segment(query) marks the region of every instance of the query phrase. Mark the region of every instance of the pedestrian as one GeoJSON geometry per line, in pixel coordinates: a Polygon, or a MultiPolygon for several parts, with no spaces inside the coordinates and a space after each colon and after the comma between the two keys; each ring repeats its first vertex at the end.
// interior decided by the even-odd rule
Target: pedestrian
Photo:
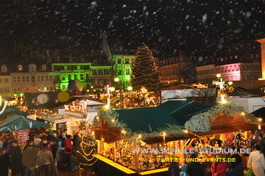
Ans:
{"type": "MultiPolygon", "coordinates": [[[[227,171],[227,163],[223,162],[213,162],[211,165],[211,170],[212,176],[225,176],[227,171]]],[[[223,158],[221,154],[216,154],[216,156],[215,154],[216,158],[221,159],[223,158]]]]}
{"type": "Polygon", "coordinates": [[[179,175],[180,176],[189,176],[187,173],[187,164],[183,164],[181,167],[181,171],[179,175]]]}
{"type": "Polygon", "coordinates": [[[261,147],[260,145],[256,145],[255,144],[254,149],[250,154],[248,159],[247,166],[254,174],[256,176],[264,176],[265,174],[264,169],[265,171],[265,162],[264,155],[261,151],[261,147]]]}
{"type": "MultiPolygon", "coordinates": [[[[229,163],[228,172],[227,171],[226,176],[244,176],[244,169],[242,159],[240,155],[236,152],[235,154],[234,152],[229,155],[232,155],[228,158],[234,158],[235,162],[233,162],[229,163]]],[[[232,151],[235,151],[236,147],[233,146],[231,147],[232,151]]]]}
{"type": "Polygon", "coordinates": [[[169,175],[170,176],[178,176],[180,172],[179,163],[177,162],[171,162],[168,169],[169,175]]]}
{"type": "Polygon", "coordinates": [[[33,140],[29,140],[23,152],[22,153],[22,164],[24,165],[25,169],[25,176],[35,176],[35,172],[37,164],[38,155],[39,149],[34,146],[34,142],[33,140]]]}
{"type": "Polygon", "coordinates": [[[12,176],[21,176],[22,170],[22,154],[21,149],[17,141],[15,140],[14,139],[11,143],[11,146],[9,151],[10,161],[10,168],[12,172],[12,176]]]}
{"type": "Polygon", "coordinates": [[[72,136],[71,135],[67,135],[67,137],[64,141],[64,150],[66,165],[67,165],[66,168],[67,166],[70,170],[71,162],[71,156],[73,152],[72,136]]]}
{"type": "Polygon", "coordinates": [[[0,176],[8,176],[8,173],[9,169],[8,171],[10,159],[9,158],[9,154],[8,156],[7,152],[5,148],[0,148],[0,176]]]}
{"type": "Polygon", "coordinates": [[[48,148],[48,144],[44,144],[42,149],[39,154],[38,160],[38,164],[40,167],[40,176],[51,176],[51,165],[53,161],[53,157],[52,153],[48,148]]]}
{"type": "Polygon", "coordinates": [[[66,163],[65,159],[64,148],[64,142],[66,138],[66,133],[63,132],[59,137],[58,141],[58,145],[59,145],[61,151],[60,152],[60,158],[61,162],[65,164],[66,163]]]}
{"type": "Polygon", "coordinates": [[[60,148],[56,141],[57,140],[52,140],[48,143],[50,144],[50,149],[52,153],[53,157],[53,160],[51,166],[51,175],[53,176],[57,176],[59,175],[58,170],[58,166],[57,166],[59,158],[60,148]]]}
{"type": "Polygon", "coordinates": [[[204,173],[201,163],[197,161],[197,155],[195,154],[191,154],[190,157],[191,158],[195,160],[194,162],[191,162],[187,164],[187,174],[190,176],[204,176],[204,173]]]}
{"type": "Polygon", "coordinates": [[[80,150],[80,144],[82,141],[82,137],[81,139],[80,134],[78,130],[74,135],[73,140],[73,146],[75,150],[80,150]]]}

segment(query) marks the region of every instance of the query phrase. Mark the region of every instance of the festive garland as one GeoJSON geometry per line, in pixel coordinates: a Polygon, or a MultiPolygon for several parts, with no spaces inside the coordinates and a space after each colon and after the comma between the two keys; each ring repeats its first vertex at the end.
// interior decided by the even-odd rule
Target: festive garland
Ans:
{"type": "Polygon", "coordinates": [[[99,112],[97,117],[95,118],[94,119],[92,123],[93,126],[96,127],[100,126],[100,123],[103,122],[107,123],[108,126],[114,128],[118,128],[118,129],[126,131],[126,133],[121,135],[126,136],[130,136],[132,135],[132,131],[129,128],[128,129],[126,124],[122,122],[119,122],[118,119],[119,114],[116,112],[111,108],[106,109],[105,107],[102,107],[99,112]]]}
{"type": "Polygon", "coordinates": [[[257,122],[256,118],[251,114],[244,112],[244,108],[241,106],[237,106],[233,104],[230,102],[229,102],[225,104],[218,104],[214,106],[209,110],[205,112],[194,115],[190,120],[185,123],[185,128],[193,132],[206,132],[211,130],[211,125],[214,120],[219,116],[223,116],[229,118],[234,118],[232,117],[236,116],[240,117],[243,120],[247,122],[257,122]],[[245,115],[238,115],[240,114],[244,113],[243,114],[245,115]]]}
{"type": "Polygon", "coordinates": [[[184,132],[183,131],[183,127],[178,125],[166,124],[168,127],[162,129],[162,128],[157,131],[153,131],[152,133],[141,133],[143,141],[144,139],[155,138],[161,136],[162,136],[163,133],[166,133],[166,137],[179,137],[181,136],[188,137],[188,134],[184,132]]]}

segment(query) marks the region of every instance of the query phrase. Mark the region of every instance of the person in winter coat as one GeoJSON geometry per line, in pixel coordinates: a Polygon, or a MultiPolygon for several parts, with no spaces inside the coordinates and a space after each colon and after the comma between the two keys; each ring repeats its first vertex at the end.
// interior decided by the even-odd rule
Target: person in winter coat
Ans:
{"type": "Polygon", "coordinates": [[[52,140],[48,143],[50,143],[50,149],[53,155],[53,161],[51,167],[51,171],[53,176],[57,176],[59,175],[58,170],[57,164],[59,159],[60,148],[56,141],[54,140],[52,140]]]}
{"type": "Polygon", "coordinates": [[[43,176],[50,176],[51,174],[51,165],[53,161],[53,157],[52,153],[48,148],[48,144],[44,144],[43,147],[44,148],[40,151],[38,159],[38,163],[40,167],[40,175],[43,176]]]}
{"type": "Polygon", "coordinates": [[[186,171],[187,171],[187,165],[185,164],[184,163],[181,167],[181,171],[179,175],[180,176],[189,176],[186,171]]]}
{"type": "Polygon", "coordinates": [[[247,163],[247,167],[252,170],[255,175],[256,176],[264,176],[265,174],[264,169],[265,171],[265,162],[264,155],[261,151],[261,146],[259,145],[254,145],[255,149],[250,153],[249,158],[247,163]]]}
{"type": "Polygon", "coordinates": [[[12,176],[20,176],[22,171],[22,154],[21,149],[17,141],[15,140],[14,139],[11,143],[11,146],[9,151],[10,161],[10,168],[12,172],[12,176]]]}
{"type": "MultiPolygon", "coordinates": [[[[235,158],[235,162],[231,162],[229,165],[229,169],[227,173],[225,174],[228,176],[244,176],[244,169],[242,160],[241,156],[237,153],[232,153],[230,158],[235,158]]],[[[234,147],[230,148],[234,151],[236,148],[234,147]]]]}
{"type": "MultiPolygon", "coordinates": [[[[187,169],[187,174],[190,176],[204,176],[204,173],[201,163],[197,162],[190,162],[189,164],[188,162],[187,169]]],[[[197,155],[195,154],[193,154],[189,157],[192,158],[197,158],[197,155]]]]}
{"type": "Polygon", "coordinates": [[[70,167],[71,163],[71,155],[73,152],[73,146],[72,141],[73,137],[71,135],[67,135],[67,137],[64,141],[64,150],[65,160],[68,168],[70,167]]]}
{"type": "Polygon", "coordinates": [[[22,153],[22,163],[25,167],[25,176],[35,176],[35,172],[37,164],[38,154],[39,150],[34,145],[33,147],[34,142],[33,139],[32,141],[28,141],[27,145],[23,152],[22,153]]]}
{"type": "Polygon", "coordinates": [[[170,176],[178,176],[180,172],[179,165],[179,163],[175,162],[171,162],[168,169],[169,175],[170,176]]]}
{"type": "Polygon", "coordinates": [[[6,149],[2,148],[0,150],[0,176],[8,176],[9,160],[10,162],[9,155],[7,153],[6,149]]]}
{"type": "MultiPolygon", "coordinates": [[[[213,162],[211,165],[211,170],[212,176],[224,176],[226,175],[227,167],[227,163],[223,162],[213,162]]],[[[223,158],[221,155],[217,154],[216,153],[216,157],[219,158],[223,158]]]]}

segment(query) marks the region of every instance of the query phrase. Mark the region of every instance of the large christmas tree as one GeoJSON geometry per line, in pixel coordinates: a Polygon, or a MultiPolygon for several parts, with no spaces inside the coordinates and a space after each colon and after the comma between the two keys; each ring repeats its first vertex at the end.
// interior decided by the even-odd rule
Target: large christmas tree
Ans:
{"type": "Polygon", "coordinates": [[[158,87],[159,81],[159,77],[157,68],[155,65],[155,61],[151,51],[144,43],[143,46],[139,47],[136,53],[136,56],[132,64],[132,76],[133,74],[132,80],[133,88],[137,90],[138,90],[142,87],[144,87],[148,90],[153,91],[157,89],[158,87]]]}

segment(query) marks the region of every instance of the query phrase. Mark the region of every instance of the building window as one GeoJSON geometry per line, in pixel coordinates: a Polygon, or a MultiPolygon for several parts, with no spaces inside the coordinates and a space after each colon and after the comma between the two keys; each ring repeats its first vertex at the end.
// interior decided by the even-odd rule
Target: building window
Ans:
{"type": "Polygon", "coordinates": [[[42,63],[41,68],[42,71],[46,71],[47,69],[46,65],[44,63],[43,65],[42,63]]]}
{"type": "Polygon", "coordinates": [[[80,74],[80,80],[84,80],[84,74],[80,74]]]}
{"type": "Polygon", "coordinates": [[[37,71],[37,67],[36,64],[30,64],[29,67],[29,72],[36,72],[37,71]]]}
{"type": "Polygon", "coordinates": [[[23,65],[19,64],[21,65],[18,65],[18,70],[21,71],[23,70],[23,65]]]}
{"type": "Polygon", "coordinates": [[[6,65],[2,65],[1,67],[1,71],[2,73],[6,73],[7,71],[7,66],[6,65]]]}

